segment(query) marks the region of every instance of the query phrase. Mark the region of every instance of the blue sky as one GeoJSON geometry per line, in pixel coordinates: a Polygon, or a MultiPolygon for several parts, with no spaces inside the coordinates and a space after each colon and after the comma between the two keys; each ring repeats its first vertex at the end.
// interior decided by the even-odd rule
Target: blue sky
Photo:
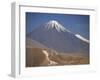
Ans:
{"type": "Polygon", "coordinates": [[[62,14],[48,13],[40,13],[26,12],[26,33],[28,33],[32,31],[35,27],[39,27],[40,25],[45,23],[51,20],[56,20],[67,29],[74,33],[80,34],[82,36],[88,39],[89,39],[89,15],[82,15],[68,14],[62,14]]]}

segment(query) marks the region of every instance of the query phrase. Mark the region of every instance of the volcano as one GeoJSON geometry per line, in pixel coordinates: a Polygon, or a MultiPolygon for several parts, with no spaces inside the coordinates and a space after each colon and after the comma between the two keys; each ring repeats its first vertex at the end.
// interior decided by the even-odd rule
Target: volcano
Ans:
{"type": "Polygon", "coordinates": [[[89,40],[85,39],[85,38],[78,34],[74,34],[70,31],[67,29],[57,21],[56,20],[52,20],[48,22],[39,26],[32,30],[32,32],[28,33],[26,36],[31,39],[36,41],[49,48],[58,51],[56,52],[65,53],[67,54],[68,53],[77,53],[88,54],[89,52],[89,40]]]}

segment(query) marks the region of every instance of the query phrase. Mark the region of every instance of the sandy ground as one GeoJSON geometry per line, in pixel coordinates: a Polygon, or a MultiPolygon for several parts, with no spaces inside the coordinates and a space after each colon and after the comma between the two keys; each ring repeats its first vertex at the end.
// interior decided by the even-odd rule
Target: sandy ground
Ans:
{"type": "Polygon", "coordinates": [[[57,52],[53,50],[51,51],[47,49],[33,48],[26,48],[26,67],[33,67],[37,66],[35,67],[40,66],[48,66],[63,65],[74,65],[85,64],[89,64],[89,57],[84,55],[74,54],[76,55],[70,54],[60,54],[57,52]]]}

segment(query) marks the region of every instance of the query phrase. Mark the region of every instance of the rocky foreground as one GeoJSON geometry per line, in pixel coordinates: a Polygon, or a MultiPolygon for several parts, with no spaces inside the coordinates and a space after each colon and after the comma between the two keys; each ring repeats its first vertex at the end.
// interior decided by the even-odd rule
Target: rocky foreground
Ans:
{"type": "Polygon", "coordinates": [[[53,50],[44,49],[38,48],[27,48],[26,51],[26,67],[33,67],[46,66],[50,66],[65,65],[74,65],[85,64],[89,64],[89,60],[88,56],[82,55],[76,54],[78,55],[74,54],[76,55],[72,54],[60,54],[57,52],[53,50]]]}

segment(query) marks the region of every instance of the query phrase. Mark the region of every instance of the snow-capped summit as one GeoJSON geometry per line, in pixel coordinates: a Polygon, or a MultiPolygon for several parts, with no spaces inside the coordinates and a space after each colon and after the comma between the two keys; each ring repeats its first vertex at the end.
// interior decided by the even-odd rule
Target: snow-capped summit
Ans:
{"type": "Polygon", "coordinates": [[[63,32],[61,31],[65,32],[66,30],[67,29],[63,27],[58,21],[54,20],[50,20],[50,21],[46,23],[45,27],[49,29],[55,29],[59,32],[63,32]]]}
{"type": "Polygon", "coordinates": [[[73,34],[73,33],[69,31],[64,27],[57,21],[53,20],[52,20],[48,22],[42,25],[41,25],[35,29],[33,29],[33,31],[28,34],[27,33],[27,37],[31,38],[31,39],[36,41],[40,43],[49,48],[62,53],[84,53],[88,54],[89,52],[89,41],[84,38],[81,36],[77,34],[73,34]]]}

